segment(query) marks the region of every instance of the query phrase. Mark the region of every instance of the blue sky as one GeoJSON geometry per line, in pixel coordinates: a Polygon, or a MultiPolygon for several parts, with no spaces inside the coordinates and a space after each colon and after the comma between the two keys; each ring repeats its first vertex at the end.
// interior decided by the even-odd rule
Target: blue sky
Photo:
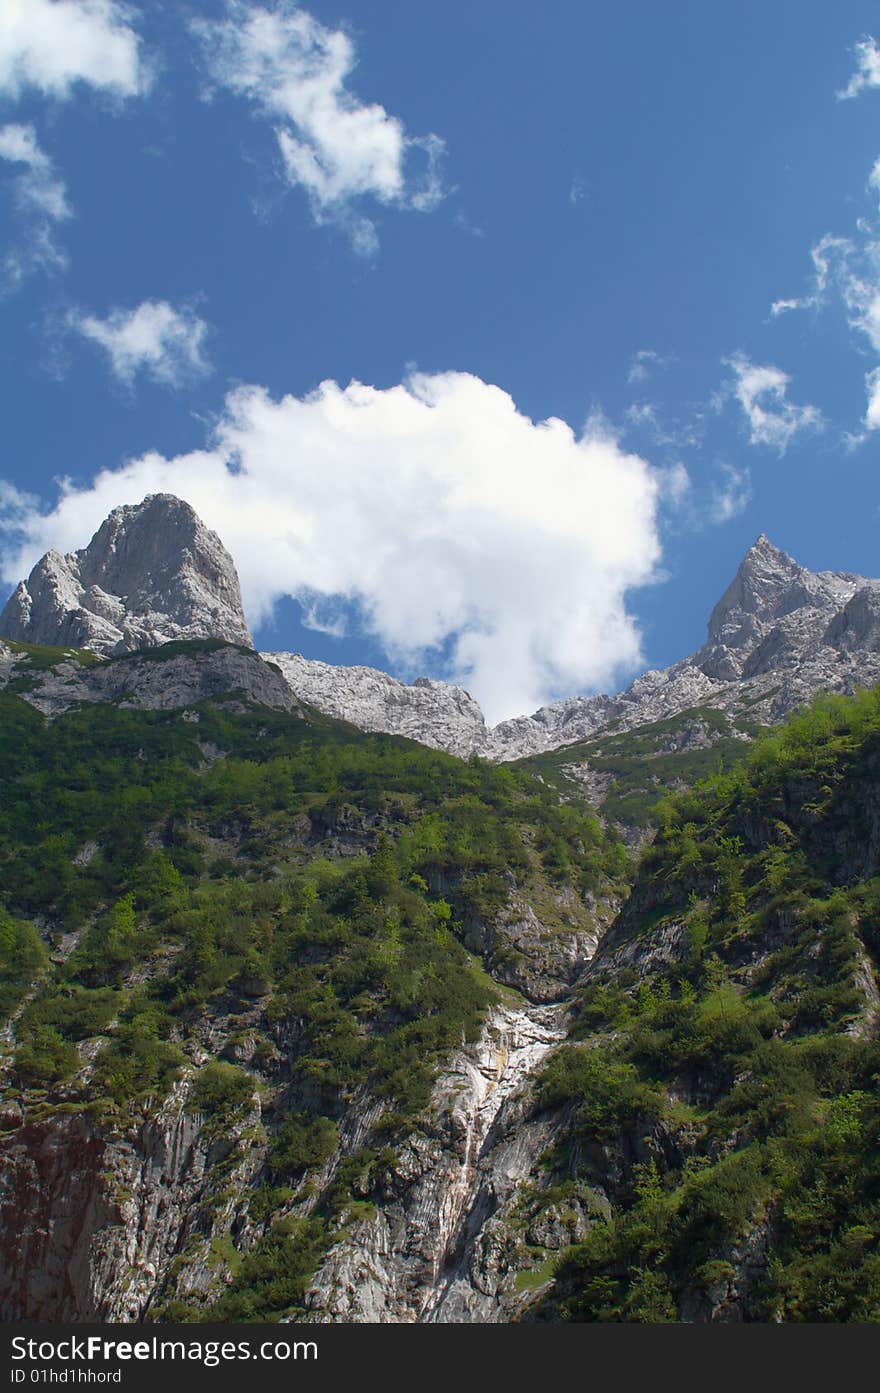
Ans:
{"type": "Polygon", "coordinates": [[[234,552],[259,646],[461,679],[498,719],[558,695],[618,685],[645,666],[665,666],[701,643],[708,611],[759,531],[810,566],[877,574],[880,321],[880,112],[880,9],[871,3],[613,4],[405,3],[115,3],[111,0],[13,0],[0,17],[0,378],[4,428],[0,486],[0,551],[7,590],[47,546],[81,547],[110,507],[164,487],[188,497],[234,552]]]}

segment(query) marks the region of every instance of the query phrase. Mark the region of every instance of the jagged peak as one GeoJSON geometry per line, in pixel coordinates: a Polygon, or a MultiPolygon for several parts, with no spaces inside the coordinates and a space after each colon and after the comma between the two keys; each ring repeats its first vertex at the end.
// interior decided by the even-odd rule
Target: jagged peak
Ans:
{"type": "Polygon", "coordinates": [[[181,638],[219,638],[253,647],[243,610],[235,564],[219,537],[205,525],[189,503],[173,494],[154,492],[135,504],[121,504],[108,514],[86,547],[67,556],[50,549],[14,593],[0,617],[0,633],[18,640],[90,648],[104,655],[129,651],[181,638]]]}
{"type": "Polygon", "coordinates": [[[776,566],[787,571],[799,571],[803,569],[792,556],[774,543],[765,533],[761,533],[753,544],[744,554],[739,566],[738,571],[748,570],[756,566],[764,567],[768,565],[776,566]]]}
{"type": "Polygon", "coordinates": [[[786,552],[778,548],[763,532],[744,555],[731,582],[713,609],[709,619],[707,641],[709,645],[721,642],[729,644],[740,634],[748,635],[755,622],[763,622],[818,599],[822,583],[786,552]]]}

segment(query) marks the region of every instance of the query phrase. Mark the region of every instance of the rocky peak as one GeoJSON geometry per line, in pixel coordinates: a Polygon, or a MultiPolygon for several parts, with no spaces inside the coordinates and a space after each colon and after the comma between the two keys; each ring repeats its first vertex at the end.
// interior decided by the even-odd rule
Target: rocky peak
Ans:
{"type": "Polygon", "coordinates": [[[746,553],[733,579],[711,613],[708,628],[708,643],[724,642],[730,647],[738,646],[753,634],[757,623],[777,617],[810,602],[810,587],[808,581],[813,578],[786,553],[776,548],[763,533],[746,553]]]}
{"type": "MultiPolygon", "coordinates": [[[[753,667],[754,654],[766,651],[769,638],[781,621],[800,611],[810,611],[803,616],[805,626],[824,628],[831,616],[849,601],[864,581],[848,573],[810,572],[762,534],[744,556],[735,576],[710,615],[706,646],[695,656],[703,672],[715,680],[726,681],[737,680],[753,667]]],[[[778,634],[772,641],[778,646],[781,640],[778,634]]]]}
{"type": "Polygon", "coordinates": [[[666,720],[694,707],[708,705],[738,716],[747,710],[750,721],[776,721],[820,690],[845,691],[880,680],[880,583],[847,573],[809,571],[762,534],[743,558],[732,581],[710,615],[707,644],[668,669],[647,671],[619,694],[572,697],[488,729],[478,705],[463,689],[424,678],[408,685],[368,668],[333,667],[290,654],[270,654],[297,695],[317,708],[370,730],[401,734],[460,755],[477,754],[499,760],[516,759],[593,738],[607,729],[623,730],[666,720]]]}
{"type": "Polygon", "coordinates": [[[0,618],[0,634],[20,641],[90,649],[103,655],[118,654],[181,639],[219,638],[252,648],[234,563],[217,535],[206,527],[188,503],[170,494],[153,494],[138,504],[114,508],[85,549],[66,555],[54,550],[48,551],[11,596],[0,618]]]}

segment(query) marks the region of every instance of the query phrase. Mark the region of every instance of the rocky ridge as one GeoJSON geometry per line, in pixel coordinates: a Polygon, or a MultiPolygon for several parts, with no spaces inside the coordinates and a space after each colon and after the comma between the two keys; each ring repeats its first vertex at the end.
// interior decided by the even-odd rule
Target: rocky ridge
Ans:
{"type": "MultiPolygon", "coordinates": [[[[410,684],[365,666],[336,666],[287,652],[264,653],[298,700],[367,731],[396,734],[465,758],[474,754],[502,762],[547,752],[612,731],[627,731],[706,706],[762,725],[777,722],[820,690],[846,692],[880,681],[880,582],[849,573],[808,571],[762,535],[746,554],[732,582],[711,613],[705,645],[670,668],[645,672],[620,694],[570,698],[489,727],[477,701],[460,686],[422,676],[410,684]]],[[[13,593],[0,616],[0,635],[12,640],[90,650],[105,658],[182,639],[217,639],[252,648],[234,564],[219,538],[205,527],[188,504],[170,495],[158,494],[112,512],[85,549],[66,556],[50,550],[13,593]]],[[[97,692],[84,700],[104,700],[97,692]]]]}
{"type": "Polygon", "coordinates": [[[45,668],[34,662],[31,653],[0,642],[0,690],[8,688],[51,719],[82,703],[112,702],[122,707],[146,710],[174,710],[214,697],[236,694],[247,701],[278,710],[300,712],[301,705],[277,669],[250,650],[219,643],[188,651],[186,646],[139,652],[91,664],[87,655],[72,649],[69,656],[45,668]]]}
{"type": "Polygon", "coordinates": [[[730,585],[711,613],[706,643],[695,653],[666,669],[647,671],[620,694],[570,698],[488,728],[476,701],[461,688],[423,678],[409,685],[367,668],[334,667],[285,653],[266,654],[281,670],[297,695],[319,709],[370,730],[401,734],[462,756],[473,754],[504,761],[541,753],[593,737],[609,729],[626,730],[665,719],[698,706],[709,706],[736,716],[747,710],[752,721],[772,724],[822,690],[845,692],[880,681],[880,582],[848,573],[810,572],[761,535],[747,553],[730,585]]]}
{"type": "Polygon", "coordinates": [[[217,535],[205,527],[189,504],[169,494],[154,494],[138,505],[114,508],[85,549],[66,555],[54,550],[47,552],[13,593],[0,616],[0,636],[37,645],[69,646],[107,656],[157,646],[172,640],[216,638],[253,648],[243,611],[238,577],[231,557],[217,535]]]}

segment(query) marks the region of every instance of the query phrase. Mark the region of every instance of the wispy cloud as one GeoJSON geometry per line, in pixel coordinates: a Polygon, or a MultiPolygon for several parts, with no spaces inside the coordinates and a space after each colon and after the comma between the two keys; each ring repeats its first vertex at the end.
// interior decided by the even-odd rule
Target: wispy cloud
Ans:
{"type": "Polygon", "coordinates": [[[364,200],[420,212],[433,210],[445,194],[439,169],[446,143],[436,134],[418,137],[407,134],[403,122],[377,103],[363,103],[346,86],[357,59],[353,42],[343,30],[331,30],[289,0],[279,0],[273,8],[227,0],[225,18],[218,21],[197,20],[192,27],[200,40],[210,76],[215,83],[250,101],[273,125],[287,183],[305,190],[315,222],[342,225],[358,253],[371,256],[379,245],[375,222],[363,212],[364,200]]]}
{"type": "Polygon", "coordinates": [[[24,209],[37,211],[57,222],[71,216],[64,183],[55,173],[51,160],[39,145],[33,125],[8,124],[0,129],[0,159],[25,166],[24,172],[18,176],[16,183],[16,199],[24,209]]]}
{"type": "Polygon", "coordinates": [[[666,368],[676,361],[673,354],[664,355],[652,349],[644,349],[636,352],[632,359],[626,381],[631,384],[646,382],[655,372],[666,368]]]}
{"type": "Polygon", "coordinates": [[[813,405],[798,405],[788,400],[787,393],[792,378],[777,366],[753,364],[744,353],[737,353],[722,361],[733,371],[733,379],[723,387],[716,400],[718,406],[731,396],[737,401],[747,422],[750,444],[768,446],[783,454],[799,432],[820,430],[824,424],[821,412],[813,405]]]}
{"type": "MultiPolygon", "coordinates": [[[[849,326],[874,353],[880,357],[880,231],[866,219],[858,221],[855,237],[824,236],[811,252],[814,271],[811,286],[803,296],[774,302],[770,312],[776,316],[785,312],[806,309],[819,310],[834,296],[843,304],[849,326]]],[[[866,431],[880,429],[880,369],[874,368],[865,375],[865,383],[868,402],[863,424],[866,431]]],[[[880,186],[879,160],[872,170],[869,183],[873,187],[880,186]]],[[[866,438],[863,433],[847,435],[847,442],[851,448],[866,438]]]]}
{"type": "Polygon", "coordinates": [[[212,371],[204,352],[208,325],[189,308],[176,309],[165,301],[145,301],[131,310],[115,309],[104,319],[76,311],[68,315],[67,326],[94,343],[106,353],[112,373],[124,386],[131,387],[139,374],[145,374],[160,384],[174,388],[187,385],[212,371]]]}
{"type": "Polygon", "coordinates": [[[813,265],[813,284],[807,294],[800,297],[781,299],[774,301],[771,306],[771,317],[775,318],[790,311],[819,308],[824,301],[836,264],[849,253],[853,245],[849,239],[827,234],[811,249],[811,258],[813,265]]]}
{"type": "Polygon", "coordinates": [[[143,58],[140,39],[130,23],[130,9],[114,0],[4,0],[0,7],[0,94],[15,99],[31,88],[55,99],[68,98],[78,82],[123,98],[138,95],[148,89],[152,75],[143,58]]]}
{"type": "Polygon", "coordinates": [[[693,448],[701,444],[705,434],[704,409],[695,407],[690,419],[669,418],[656,403],[648,400],[641,400],[630,404],[623,413],[629,428],[643,431],[651,442],[662,447],[670,446],[679,449],[693,448]]]}
{"type": "Polygon", "coordinates": [[[880,87],[880,49],[873,37],[867,36],[855,44],[853,51],[856,59],[856,68],[845,88],[838,91],[837,96],[839,100],[851,99],[860,95],[863,90],[880,87]]]}
{"type": "Polygon", "coordinates": [[[752,497],[751,477],[748,469],[723,462],[720,466],[720,477],[713,484],[708,511],[709,520],[716,524],[726,523],[744,511],[752,497]]]}
{"type": "MultiPolygon", "coordinates": [[[[825,234],[811,250],[813,269],[812,283],[805,295],[775,300],[770,308],[772,317],[804,309],[819,311],[834,295],[842,303],[849,325],[874,354],[880,357],[880,229],[867,218],[859,218],[851,236],[825,234]]],[[[854,46],[855,70],[846,87],[836,94],[842,100],[857,97],[863,90],[880,88],[880,47],[872,36],[866,36],[854,46]]],[[[869,433],[880,428],[880,365],[864,374],[867,403],[861,431],[844,433],[844,441],[849,450],[863,443],[869,433]]],[[[878,157],[869,173],[866,187],[876,194],[880,194],[880,161],[878,157]]]]}
{"type": "Polygon", "coordinates": [[[14,288],[31,272],[42,269],[48,271],[64,269],[67,257],[56,242],[54,225],[70,217],[72,211],[68,202],[64,183],[56,173],[51,159],[40,146],[33,125],[8,124],[0,128],[0,160],[20,169],[12,178],[12,199],[20,234],[4,256],[2,263],[6,288],[14,288]]]}
{"type": "Polygon", "coordinates": [[[481,226],[472,222],[464,212],[458,210],[453,219],[453,225],[462,232],[477,239],[483,239],[486,235],[485,229],[481,226]]]}

